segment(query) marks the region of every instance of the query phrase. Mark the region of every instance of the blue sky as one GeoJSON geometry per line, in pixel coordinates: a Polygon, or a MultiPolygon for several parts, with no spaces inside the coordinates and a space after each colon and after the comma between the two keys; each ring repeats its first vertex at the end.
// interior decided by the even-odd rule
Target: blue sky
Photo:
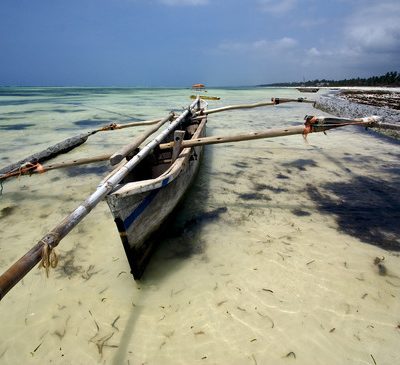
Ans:
{"type": "Polygon", "coordinates": [[[400,71],[400,0],[160,0],[0,0],[0,85],[119,86],[186,86],[199,82],[214,86],[236,86],[319,78],[336,79],[382,74],[388,71],[400,71]]]}

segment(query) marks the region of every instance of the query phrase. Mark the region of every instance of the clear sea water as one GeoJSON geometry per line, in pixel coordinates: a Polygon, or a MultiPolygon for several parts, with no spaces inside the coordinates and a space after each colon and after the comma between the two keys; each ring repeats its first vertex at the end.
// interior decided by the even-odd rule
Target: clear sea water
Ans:
{"type": "MultiPolygon", "coordinates": [[[[139,283],[132,279],[120,239],[107,205],[103,202],[60,243],[56,250],[60,262],[47,279],[43,271],[36,268],[0,302],[0,364],[274,364],[394,364],[400,362],[399,342],[400,338],[400,196],[399,192],[400,146],[398,142],[359,128],[350,127],[325,134],[311,134],[304,140],[302,135],[206,147],[200,174],[139,283]]],[[[121,123],[163,117],[171,110],[180,111],[189,104],[190,89],[38,88],[0,88],[0,157],[1,167],[73,135],[113,122],[121,123]]],[[[105,162],[11,180],[5,183],[0,201],[0,272],[22,255],[90,194],[110,168],[105,162]]],[[[224,135],[301,124],[306,114],[325,115],[308,104],[295,103],[212,115],[208,122],[208,135],[224,135]]],[[[145,126],[110,132],[98,133],[77,149],[56,158],[55,162],[114,152],[143,131],[145,126]]],[[[221,101],[209,101],[209,107],[268,100],[272,97],[319,97],[287,89],[239,88],[235,89],[210,89],[208,95],[221,97],[221,101]]]]}

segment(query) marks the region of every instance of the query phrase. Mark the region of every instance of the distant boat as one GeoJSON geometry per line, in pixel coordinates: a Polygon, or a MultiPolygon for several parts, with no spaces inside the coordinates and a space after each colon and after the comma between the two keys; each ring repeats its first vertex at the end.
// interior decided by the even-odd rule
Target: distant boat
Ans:
{"type": "Polygon", "coordinates": [[[197,90],[201,90],[205,89],[205,85],[200,83],[196,84],[194,84],[192,85],[192,89],[197,90]]]}
{"type": "MultiPolygon", "coordinates": [[[[205,85],[200,83],[198,84],[193,84],[191,88],[192,90],[199,91],[206,93],[209,92],[205,89],[205,85]]],[[[200,95],[200,98],[204,100],[220,100],[220,97],[219,97],[200,95]]],[[[191,95],[190,98],[192,99],[196,99],[198,95],[191,95]]]]}
{"type": "Polygon", "coordinates": [[[319,88],[311,87],[301,87],[297,88],[298,91],[303,92],[315,93],[319,91],[319,88]]]}

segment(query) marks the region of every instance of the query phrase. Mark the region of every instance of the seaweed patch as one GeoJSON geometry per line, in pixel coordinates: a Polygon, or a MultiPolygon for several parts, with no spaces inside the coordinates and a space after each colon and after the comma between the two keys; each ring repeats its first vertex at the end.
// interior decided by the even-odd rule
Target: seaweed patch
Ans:
{"type": "Polygon", "coordinates": [[[314,160],[310,159],[297,159],[299,160],[294,160],[294,161],[282,164],[283,166],[287,167],[291,167],[296,168],[301,171],[306,171],[306,168],[309,167],[316,167],[318,166],[316,162],[314,160]]]}
{"type": "Polygon", "coordinates": [[[239,194],[239,198],[245,200],[271,200],[271,198],[266,195],[259,193],[242,193],[244,194],[239,194]]]}
{"type": "Polygon", "coordinates": [[[5,207],[0,210],[1,216],[1,218],[8,216],[12,214],[13,214],[14,210],[15,210],[16,206],[7,206],[9,207],[5,207]]]}
{"type": "Polygon", "coordinates": [[[277,179],[290,179],[290,177],[281,173],[278,173],[276,176],[277,179]]]}
{"type": "Polygon", "coordinates": [[[285,188],[277,188],[270,185],[263,184],[259,184],[255,183],[254,186],[255,190],[259,191],[262,190],[268,190],[274,193],[278,193],[278,194],[283,192],[287,192],[289,190],[285,188]]]}
{"type": "Polygon", "coordinates": [[[82,175],[93,174],[102,176],[103,175],[107,172],[109,171],[109,167],[107,165],[104,165],[100,166],[78,166],[66,169],[66,172],[69,177],[74,177],[82,175]]]}
{"type": "Polygon", "coordinates": [[[306,216],[310,216],[311,214],[310,212],[303,210],[299,208],[298,208],[291,210],[292,214],[293,214],[300,217],[306,216]]]}
{"type": "Polygon", "coordinates": [[[14,131],[23,130],[24,130],[33,126],[35,126],[35,124],[29,123],[20,123],[22,124],[4,125],[0,125],[0,130],[14,131]]]}
{"type": "Polygon", "coordinates": [[[82,127],[90,127],[99,126],[104,124],[109,123],[109,120],[99,119],[86,119],[84,120],[80,120],[73,123],[76,125],[82,127]]]}
{"type": "Polygon", "coordinates": [[[308,184],[306,190],[321,212],[335,216],[339,230],[355,237],[364,242],[389,250],[400,251],[400,245],[397,239],[400,234],[400,227],[398,224],[400,208],[400,199],[398,179],[398,174],[394,174],[384,179],[374,178],[363,176],[354,176],[353,179],[347,182],[328,182],[322,186],[318,186],[308,184]]]}
{"type": "Polygon", "coordinates": [[[233,166],[240,168],[246,168],[248,167],[248,163],[247,162],[243,162],[239,161],[234,163],[233,162],[233,166]]]}

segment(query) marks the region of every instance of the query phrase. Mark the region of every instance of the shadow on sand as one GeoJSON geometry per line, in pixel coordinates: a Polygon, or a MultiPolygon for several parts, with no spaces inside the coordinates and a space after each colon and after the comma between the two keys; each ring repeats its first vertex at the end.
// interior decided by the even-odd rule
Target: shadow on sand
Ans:
{"type": "MultiPolygon", "coordinates": [[[[351,173],[344,161],[335,160],[336,165],[344,171],[350,172],[351,180],[343,182],[328,182],[320,186],[310,186],[307,190],[310,196],[316,204],[318,209],[323,213],[335,215],[339,230],[355,237],[366,243],[374,245],[387,250],[400,251],[400,168],[398,161],[393,162],[393,157],[400,157],[395,153],[390,152],[386,155],[391,157],[391,163],[381,159],[381,156],[353,156],[350,161],[364,167],[368,176],[363,176],[351,173]],[[369,175],[372,171],[376,172],[373,177],[369,175]]],[[[393,144],[393,150],[397,152],[400,142],[387,137],[374,134],[375,138],[381,139],[385,143],[393,144]]]]}

